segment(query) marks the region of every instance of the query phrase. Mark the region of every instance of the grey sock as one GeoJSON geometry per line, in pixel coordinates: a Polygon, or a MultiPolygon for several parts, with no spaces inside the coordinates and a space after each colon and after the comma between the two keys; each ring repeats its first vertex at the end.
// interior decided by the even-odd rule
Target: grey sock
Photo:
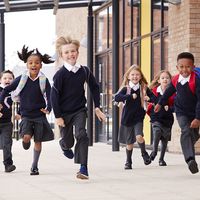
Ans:
{"type": "Polygon", "coordinates": [[[36,151],[35,148],[33,154],[33,159],[32,168],[37,168],[38,164],[38,161],[40,156],[41,150],[40,151],[36,151]]]}

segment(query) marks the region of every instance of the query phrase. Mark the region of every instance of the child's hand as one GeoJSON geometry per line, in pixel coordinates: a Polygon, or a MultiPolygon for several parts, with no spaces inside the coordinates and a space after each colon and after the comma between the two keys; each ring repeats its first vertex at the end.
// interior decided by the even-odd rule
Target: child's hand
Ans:
{"type": "Polygon", "coordinates": [[[104,121],[105,123],[106,119],[106,115],[102,112],[101,111],[99,108],[95,108],[95,113],[97,116],[99,120],[100,121],[104,121]]]}
{"type": "Polygon", "coordinates": [[[0,104],[0,111],[3,107],[2,104],[0,104]]]}
{"type": "Polygon", "coordinates": [[[137,98],[137,94],[135,93],[132,94],[133,99],[136,99],[137,98]]]}
{"type": "Polygon", "coordinates": [[[168,111],[169,110],[169,106],[167,105],[165,106],[164,107],[165,111],[168,111]]]}
{"type": "Polygon", "coordinates": [[[200,120],[196,119],[194,119],[191,123],[190,128],[198,128],[200,125],[200,120]]]}
{"type": "Polygon", "coordinates": [[[41,111],[45,114],[49,114],[49,111],[46,109],[43,108],[39,110],[41,111]]]}
{"type": "Polygon", "coordinates": [[[63,118],[56,118],[55,121],[56,119],[56,123],[58,126],[65,127],[64,121],[63,118]]]}
{"type": "Polygon", "coordinates": [[[144,101],[149,101],[151,99],[147,96],[144,96],[144,101]]]}
{"type": "Polygon", "coordinates": [[[17,114],[14,116],[15,120],[20,120],[21,119],[21,115],[17,114]]]}
{"type": "Polygon", "coordinates": [[[154,108],[154,112],[156,113],[160,111],[161,107],[161,105],[157,104],[156,104],[154,108]]]}
{"type": "Polygon", "coordinates": [[[0,119],[3,115],[2,112],[1,114],[0,112],[0,119]]]}

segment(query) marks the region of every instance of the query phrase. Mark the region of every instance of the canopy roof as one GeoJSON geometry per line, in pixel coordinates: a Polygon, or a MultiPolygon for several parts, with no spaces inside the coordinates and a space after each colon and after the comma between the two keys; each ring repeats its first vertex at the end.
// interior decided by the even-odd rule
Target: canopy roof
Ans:
{"type": "Polygon", "coordinates": [[[54,14],[56,13],[57,9],[62,8],[82,7],[85,7],[89,5],[96,6],[100,5],[105,2],[107,1],[105,0],[0,0],[0,12],[8,12],[25,11],[49,9],[54,9],[54,14]]]}

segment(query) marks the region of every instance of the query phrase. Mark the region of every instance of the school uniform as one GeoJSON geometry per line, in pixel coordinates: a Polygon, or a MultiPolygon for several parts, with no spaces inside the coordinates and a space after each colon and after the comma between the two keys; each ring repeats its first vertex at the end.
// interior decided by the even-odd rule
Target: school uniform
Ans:
{"type": "MultiPolygon", "coordinates": [[[[143,137],[143,123],[146,112],[144,108],[143,108],[141,104],[140,89],[140,85],[138,84],[134,86],[130,85],[131,89],[130,94],[127,94],[127,87],[122,88],[115,96],[115,101],[118,102],[125,102],[122,112],[121,120],[121,124],[119,132],[119,142],[123,144],[133,144],[136,140],[136,135],[142,135],[143,137]],[[132,94],[133,96],[134,92],[137,96],[134,100],[132,94]]],[[[152,97],[152,93],[148,88],[146,92],[148,97],[152,97]]]]}
{"type": "MultiPolygon", "coordinates": [[[[46,108],[49,112],[51,111],[50,94],[51,87],[49,82],[47,78],[46,80],[45,89],[45,98],[43,94],[42,94],[39,82],[39,78],[41,74],[39,73],[37,78],[33,80],[32,80],[29,75],[24,86],[19,95],[20,103],[20,114],[22,118],[22,120],[20,124],[20,134],[23,138],[24,134],[28,134],[34,137],[34,141],[37,142],[49,141],[54,139],[54,135],[49,123],[48,122],[46,116],[40,109],[42,108],[46,108]]],[[[1,103],[4,100],[5,96],[16,89],[20,81],[21,77],[22,76],[19,76],[13,81],[11,85],[7,86],[3,91],[0,100],[1,103]]]]}
{"type": "MultiPolygon", "coordinates": [[[[149,106],[151,107],[149,111],[150,120],[152,128],[153,136],[153,150],[151,154],[151,157],[153,161],[154,159],[157,154],[159,141],[161,140],[162,144],[161,146],[161,150],[160,161],[163,161],[168,142],[169,141],[171,140],[171,131],[174,120],[173,114],[174,108],[173,109],[174,96],[171,96],[166,105],[161,107],[161,110],[157,113],[155,113],[153,107],[149,106]]],[[[152,90],[156,97],[154,104],[158,104],[157,103],[162,96],[163,94],[163,90],[162,92],[161,86],[159,86],[152,89],[152,90]]]]}
{"type": "Polygon", "coordinates": [[[99,86],[96,81],[95,78],[88,68],[77,64],[74,67],[67,63],[64,63],[63,67],[60,68],[54,76],[53,81],[54,81],[51,93],[51,98],[53,110],[56,118],[64,118],[65,127],[60,127],[61,138],[60,143],[61,147],[63,150],[72,148],[74,144],[74,136],[75,136],[76,140],[75,151],[75,163],[87,165],[88,157],[88,148],[89,140],[85,129],[87,114],[86,102],[84,84],[86,81],[89,86],[94,101],[95,107],[100,107],[100,99],[99,86]],[[73,127],[75,127],[75,135],[73,133],[73,127]]]}
{"type": "Polygon", "coordinates": [[[179,76],[178,81],[176,86],[174,86],[172,82],[170,84],[163,95],[160,99],[158,103],[163,106],[167,101],[167,100],[172,94],[176,93],[176,95],[174,103],[174,107],[176,115],[179,125],[181,129],[181,145],[185,160],[187,163],[191,160],[195,159],[195,154],[194,145],[199,138],[199,128],[190,128],[190,124],[195,118],[200,120],[200,80],[196,75],[195,78],[195,93],[192,92],[190,87],[191,83],[191,77],[195,74],[191,74],[189,77],[185,78],[180,75],[179,76]]]}
{"type": "MultiPolygon", "coordinates": [[[[13,125],[11,121],[12,113],[12,102],[11,97],[9,94],[2,103],[3,108],[2,108],[0,112],[3,114],[1,118],[0,119],[0,149],[4,150],[3,151],[3,162],[5,166],[5,167],[10,166],[13,164],[12,155],[11,148],[12,150],[12,142],[13,144],[12,137],[13,125]]],[[[0,96],[4,87],[5,86],[0,85],[0,96]]]]}

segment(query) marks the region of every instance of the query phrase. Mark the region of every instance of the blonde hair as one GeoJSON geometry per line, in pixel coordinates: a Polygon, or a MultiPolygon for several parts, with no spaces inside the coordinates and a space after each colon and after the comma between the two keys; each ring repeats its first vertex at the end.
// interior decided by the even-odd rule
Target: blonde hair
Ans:
{"type": "Polygon", "coordinates": [[[122,83],[119,89],[119,92],[123,87],[127,87],[129,84],[129,74],[134,70],[138,71],[140,73],[141,77],[140,81],[139,82],[139,83],[141,87],[140,86],[140,90],[141,104],[143,108],[144,106],[144,98],[146,94],[147,85],[148,83],[143,73],[142,72],[140,67],[135,64],[134,64],[125,72],[122,83]]]}
{"type": "Polygon", "coordinates": [[[152,81],[149,87],[150,89],[154,89],[153,88],[158,86],[161,84],[157,81],[160,79],[161,74],[166,73],[169,75],[171,81],[172,76],[170,72],[167,70],[161,70],[160,72],[156,74],[156,75],[152,81]]]}
{"type": "Polygon", "coordinates": [[[80,46],[80,42],[77,40],[73,39],[70,37],[69,36],[65,37],[61,36],[63,37],[58,38],[56,41],[56,50],[60,56],[61,54],[61,47],[64,45],[70,44],[74,44],[77,48],[77,52],[78,51],[80,46]]]}

